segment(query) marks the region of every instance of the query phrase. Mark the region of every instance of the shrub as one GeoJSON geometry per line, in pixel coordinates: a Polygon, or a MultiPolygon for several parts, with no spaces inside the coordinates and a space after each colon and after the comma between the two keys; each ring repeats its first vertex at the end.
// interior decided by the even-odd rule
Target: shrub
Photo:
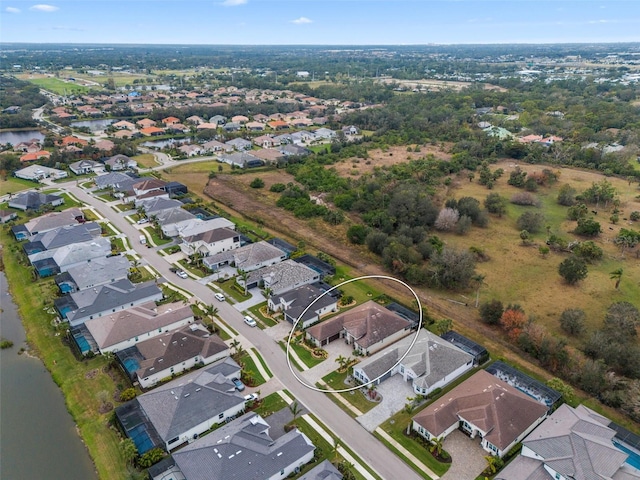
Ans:
{"type": "Polygon", "coordinates": [[[631,211],[630,217],[629,217],[631,221],[636,221],[640,220],[640,211],[633,211],[632,213],[631,211]]]}
{"type": "MultiPolygon", "coordinates": [[[[384,250],[389,243],[389,239],[388,235],[383,232],[373,231],[366,236],[365,241],[368,249],[372,252],[380,256],[384,250]]],[[[429,256],[425,257],[424,253],[422,253],[424,259],[429,258],[429,256]]],[[[427,242],[421,242],[424,243],[429,243],[427,242]]],[[[433,248],[430,249],[433,250],[433,248]]]]}
{"type": "Polygon", "coordinates": [[[508,184],[517,187],[521,188],[525,186],[525,180],[528,172],[522,171],[520,167],[516,167],[514,171],[511,172],[508,180],[508,184]]]}
{"type": "Polygon", "coordinates": [[[479,310],[481,320],[485,323],[490,325],[494,325],[499,323],[501,317],[504,312],[504,308],[502,302],[495,299],[490,301],[482,303],[479,310]]]}
{"type": "Polygon", "coordinates": [[[580,258],[574,255],[564,260],[559,266],[559,273],[569,285],[573,285],[587,277],[588,271],[586,262],[580,258]]]}
{"type": "Polygon", "coordinates": [[[351,226],[347,231],[347,237],[351,243],[356,244],[364,244],[368,234],[368,228],[363,225],[357,224],[351,226]]]}
{"type": "Polygon", "coordinates": [[[599,223],[591,218],[580,218],[574,232],[579,235],[586,236],[596,236],[601,233],[601,227],[599,223]]]}
{"type": "Polygon", "coordinates": [[[491,213],[496,214],[501,217],[506,211],[506,199],[497,193],[492,193],[486,196],[484,203],[485,208],[491,213]]]}
{"type": "Polygon", "coordinates": [[[126,388],[120,395],[120,400],[121,402],[125,402],[129,401],[133,399],[137,396],[137,391],[133,388],[126,388]]]}
{"type": "Polygon", "coordinates": [[[583,242],[579,243],[573,247],[572,252],[577,256],[589,263],[592,263],[599,260],[603,258],[603,250],[592,241],[590,240],[583,242]]]}
{"type": "Polygon", "coordinates": [[[518,218],[517,222],[517,226],[519,230],[526,230],[530,233],[537,233],[541,231],[545,223],[545,218],[541,213],[537,212],[525,212],[518,218]]]}
{"type": "Polygon", "coordinates": [[[570,206],[574,205],[575,201],[576,194],[576,190],[568,184],[564,184],[560,189],[557,199],[557,203],[564,206],[570,206]]]}
{"type": "Polygon", "coordinates": [[[534,206],[539,207],[540,203],[539,199],[534,195],[529,192],[518,192],[511,197],[511,203],[519,205],[528,206],[534,206]]]}
{"type": "Polygon", "coordinates": [[[465,215],[462,215],[459,220],[455,228],[456,233],[463,235],[467,233],[470,229],[472,225],[472,220],[469,216],[465,215]]]}
{"type": "Polygon", "coordinates": [[[585,217],[588,215],[588,207],[583,203],[579,203],[581,204],[574,205],[569,208],[567,212],[567,216],[569,220],[573,220],[575,221],[585,217]]]}
{"type": "Polygon", "coordinates": [[[250,186],[252,188],[263,188],[265,184],[263,180],[261,178],[257,177],[251,181],[250,186]]]}
{"type": "Polygon", "coordinates": [[[460,216],[458,211],[452,208],[443,208],[439,213],[434,225],[436,229],[444,231],[449,231],[453,230],[456,225],[458,221],[460,216]]]}
{"type": "Polygon", "coordinates": [[[286,188],[286,185],[283,183],[273,183],[275,184],[271,185],[270,190],[272,192],[279,193],[283,192],[286,188]]]}
{"type": "Polygon", "coordinates": [[[585,322],[586,316],[584,311],[580,309],[565,309],[560,316],[560,325],[563,331],[570,335],[578,336],[585,332],[585,322]]]}
{"type": "Polygon", "coordinates": [[[4,338],[0,340],[0,349],[4,349],[11,348],[14,344],[11,340],[5,339],[4,338]]]}

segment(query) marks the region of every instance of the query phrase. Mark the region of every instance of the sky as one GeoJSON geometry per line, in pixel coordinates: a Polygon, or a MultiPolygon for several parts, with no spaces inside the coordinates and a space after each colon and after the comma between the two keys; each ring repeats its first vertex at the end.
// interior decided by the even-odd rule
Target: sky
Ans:
{"type": "Polygon", "coordinates": [[[569,43],[640,42],[640,0],[377,0],[64,0],[45,3],[23,0],[2,0],[0,11],[0,42],[59,43],[209,44],[285,45],[289,44],[330,45],[476,44],[499,43],[569,43]]]}

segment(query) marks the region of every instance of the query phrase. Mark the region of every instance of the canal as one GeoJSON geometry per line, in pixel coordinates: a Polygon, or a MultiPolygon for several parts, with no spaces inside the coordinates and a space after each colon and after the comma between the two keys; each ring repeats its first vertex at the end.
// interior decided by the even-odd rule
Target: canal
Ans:
{"type": "Polygon", "coordinates": [[[77,432],[75,423],[66,409],[63,396],[40,360],[24,354],[18,355],[20,348],[26,347],[25,333],[16,308],[8,292],[6,276],[0,271],[0,331],[3,338],[13,341],[14,347],[0,350],[0,478],[7,480],[63,479],[70,480],[96,480],[97,476],[92,461],[77,432]]]}

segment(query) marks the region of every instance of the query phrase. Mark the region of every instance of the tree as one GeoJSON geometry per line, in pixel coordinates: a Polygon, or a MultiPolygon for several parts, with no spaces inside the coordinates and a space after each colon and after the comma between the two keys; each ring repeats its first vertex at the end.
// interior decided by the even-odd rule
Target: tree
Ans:
{"type": "Polygon", "coordinates": [[[575,204],[569,207],[567,211],[567,219],[576,221],[587,216],[589,212],[588,207],[583,203],[575,204]]]}
{"type": "Polygon", "coordinates": [[[530,235],[528,231],[526,230],[522,230],[519,235],[523,245],[528,245],[530,241],[530,235]]]}
{"type": "Polygon", "coordinates": [[[248,294],[248,281],[249,273],[243,270],[239,269],[238,272],[239,276],[242,281],[244,288],[244,295],[247,296],[248,294]]]}
{"type": "Polygon", "coordinates": [[[640,323],[640,313],[634,305],[628,302],[624,301],[622,302],[616,302],[609,306],[605,316],[604,323],[608,330],[613,335],[623,341],[627,341],[637,336],[637,328],[640,323]]]}
{"type": "Polygon", "coordinates": [[[500,323],[507,333],[510,339],[514,341],[518,338],[527,321],[526,317],[523,311],[515,308],[507,308],[502,315],[500,319],[500,323]]]}
{"type": "Polygon", "coordinates": [[[139,459],[138,463],[140,467],[144,468],[148,468],[157,463],[164,458],[164,452],[160,447],[155,447],[142,455],[139,459]]]}
{"type": "Polygon", "coordinates": [[[572,206],[575,202],[576,190],[568,184],[565,184],[560,188],[557,199],[558,204],[565,206],[572,206]]]}
{"type": "Polygon", "coordinates": [[[611,279],[616,281],[615,286],[616,291],[619,287],[623,273],[623,268],[619,268],[609,273],[611,279]]]}
{"type": "Polygon", "coordinates": [[[389,237],[386,233],[378,231],[371,231],[366,237],[365,241],[368,249],[372,252],[376,254],[381,255],[384,250],[389,242],[389,237]]]}
{"type": "Polygon", "coordinates": [[[444,231],[449,231],[453,230],[456,225],[458,221],[460,216],[458,211],[452,208],[443,208],[439,213],[434,225],[436,229],[444,231]]]}
{"type": "Polygon", "coordinates": [[[545,220],[544,215],[538,212],[524,212],[517,220],[517,228],[520,230],[525,230],[530,233],[536,233],[540,232],[545,224],[545,220]]]}
{"type": "Polygon", "coordinates": [[[503,197],[497,193],[491,193],[485,198],[484,205],[485,207],[490,213],[498,215],[500,218],[505,212],[506,214],[507,198],[503,197]]]}
{"type": "Polygon", "coordinates": [[[504,462],[500,457],[492,455],[489,455],[484,457],[487,462],[488,466],[487,465],[487,470],[492,474],[496,473],[504,464],[504,462]]]}
{"type": "Polygon", "coordinates": [[[341,355],[339,355],[335,360],[339,365],[339,371],[344,371],[348,362],[348,358],[341,355]]]}
{"type": "Polygon", "coordinates": [[[592,237],[596,236],[601,233],[601,228],[600,223],[591,218],[578,218],[577,225],[574,231],[577,235],[587,236],[592,237]]]}
{"type": "Polygon", "coordinates": [[[453,326],[453,321],[450,319],[443,319],[436,321],[433,326],[433,330],[437,335],[441,335],[451,330],[453,326]]]}
{"type": "Polygon", "coordinates": [[[432,437],[430,440],[431,444],[429,448],[430,452],[438,457],[441,456],[443,448],[443,442],[442,438],[436,437],[432,437]]]}
{"type": "Polygon", "coordinates": [[[585,330],[585,322],[586,316],[584,311],[580,309],[570,308],[563,311],[560,317],[560,325],[563,331],[570,335],[577,336],[583,334],[585,330]]]}
{"type": "Polygon", "coordinates": [[[369,233],[369,229],[365,226],[360,224],[356,224],[349,227],[347,231],[347,237],[351,243],[360,245],[365,243],[365,239],[366,240],[369,233]]]}
{"type": "Polygon", "coordinates": [[[438,253],[433,256],[429,267],[429,282],[435,287],[439,287],[451,289],[464,289],[468,287],[475,273],[475,260],[472,254],[467,251],[459,251],[445,246],[441,253],[438,253]]]}
{"type": "Polygon", "coordinates": [[[289,410],[292,415],[292,423],[295,427],[296,425],[296,421],[301,412],[301,409],[297,401],[295,401],[290,404],[289,405],[289,410]]]}
{"type": "Polygon", "coordinates": [[[588,271],[586,262],[578,257],[573,255],[561,262],[558,269],[559,273],[569,285],[573,285],[587,277],[588,271]]]}
{"type": "Polygon", "coordinates": [[[480,307],[479,313],[482,321],[487,324],[492,325],[498,324],[502,315],[504,312],[504,308],[502,302],[494,298],[493,300],[483,303],[480,307]]]}
{"type": "Polygon", "coordinates": [[[125,439],[121,440],[119,444],[119,448],[127,464],[133,464],[135,460],[138,456],[137,448],[134,442],[130,437],[125,439]]]}
{"type": "Polygon", "coordinates": [[[478,308],[480,290],[482,286],[485,282],[484,281],[486,277],[486,276],[481,274],[477,274],[472,277],[472,281],[476,284],[476,295],[475,308],[478,308]]]}
{"type": "Polygon", "coordinates": [[[554,377],[547,381],[547,386],[559,392],[562,396],[565,402],[572,403],[575,399],[574,389],[569,385],[568,385],[558,378],[554,377]]]}

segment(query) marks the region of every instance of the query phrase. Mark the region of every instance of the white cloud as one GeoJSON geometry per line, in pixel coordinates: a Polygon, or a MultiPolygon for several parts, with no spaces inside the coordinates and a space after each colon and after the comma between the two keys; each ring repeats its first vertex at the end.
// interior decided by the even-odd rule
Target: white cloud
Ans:
{"type": "Polygon", "coordinates": [[[307,24],[312,23],[312,20],[306,17],[300,17],[296,19],[291,21],[291,23],[296,24],[307,24]]]}
{"type": "Polygon", "coordinates": [[[221,4],[222,6],[231,7],[238,6],[246,4],[248,0],[224,0],[221,4]]]}
{"type": "Polygon", "coordinates": [[[59,10],[59,8],[55,6],[46,4],[37,4],[30,7],[30,10],[34,11],[47,12],[47,13],[52,12],[59,10]]]}
{"type": "Polygon", "coordinates": [[[5,12],[13,14],[17,14],[21,13],[21,10],[17,8],[13,7],[6,7],[5,10],[5,12]]]}

